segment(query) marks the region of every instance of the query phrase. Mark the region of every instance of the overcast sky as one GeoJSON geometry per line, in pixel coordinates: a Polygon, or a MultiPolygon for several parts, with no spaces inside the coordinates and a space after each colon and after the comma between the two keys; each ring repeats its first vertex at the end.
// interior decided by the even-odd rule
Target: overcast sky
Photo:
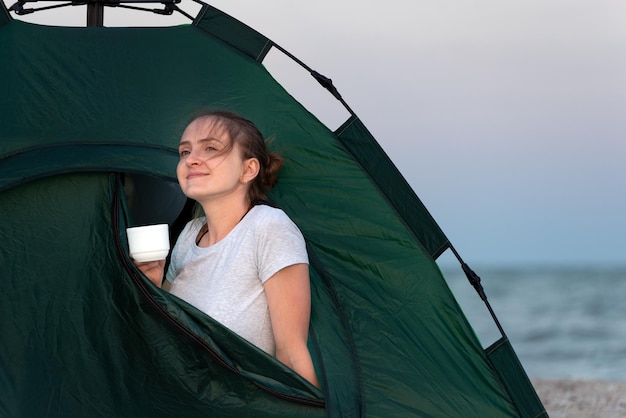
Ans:
{"type": "MultiPolygon", "coordinates": [[[[358,0],[301,2],[290,0],[217,0],[210,3],[259,31],[332,80],[343,96],[393,160],[465,260],[474,265],[626,265],[626,3],[622,0],[536,0],[532,1],[470,0],[393,0],[381,1],[358,0]]],[[[164,25],[187,21],[116,9],[105,9],[105,25],[164,25]]],[[[84,7],[41,12],[22,18],[29,21],[63,25],[84,25],[84,7]]]]}

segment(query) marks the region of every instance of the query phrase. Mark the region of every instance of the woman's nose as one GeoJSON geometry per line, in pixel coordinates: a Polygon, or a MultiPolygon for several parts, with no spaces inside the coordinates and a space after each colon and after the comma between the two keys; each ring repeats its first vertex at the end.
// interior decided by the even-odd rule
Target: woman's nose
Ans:
{"type": "Polygon", "coordinates": [[[196,152],[193,151],[189,153],[185,159],[186,164],[190,166],[197,165],[199,164],[200,160],[200,159],[196,152]]]}

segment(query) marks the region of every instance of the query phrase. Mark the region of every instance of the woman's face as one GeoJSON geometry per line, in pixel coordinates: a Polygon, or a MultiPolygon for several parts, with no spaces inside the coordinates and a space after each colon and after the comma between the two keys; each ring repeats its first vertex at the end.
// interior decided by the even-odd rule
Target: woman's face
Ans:
{"type": "Polygon", "coordinates": [[[242,157],[241,149],[236,142],[231,145],[232,140],[224,128],[212,118],[204,118],[193,121],[184,131],[179,146],[179,162],[177,168],[177,176],[181,189],[186,196],[202,203],[203,200],[216,198],[234,193],[246,192],[246,161],[242,157]]]}

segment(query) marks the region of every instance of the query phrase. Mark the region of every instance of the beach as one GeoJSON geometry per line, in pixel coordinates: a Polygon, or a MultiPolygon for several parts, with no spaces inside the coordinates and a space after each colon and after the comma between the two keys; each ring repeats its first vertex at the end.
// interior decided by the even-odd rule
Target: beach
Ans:
{"type": "MultiPolygon", "coordinates": [[[[607,418],[626,417],[626,357],[623,350],[626,345],[626,322],[620,319],[626,317],[626,304],[622,301],[626,290],[626,268],[590,268],[534,268],[482,269],[482,281],[492,306],[499,319],[538,395],[551,418],[607,418]]],[[[446,270],[447,280],[484,347],[501,337],[489,315],[485,315],[484,303],[478,298],[462,272],[446,270]]]]}
{"type": "Polygon", "coordinates": [[[626,382],[618,381],[590,380],[559,380],[533,379],[532,382],[539,397],[542,401],[550,418],[609,418],[626,417],[626,382]]]}

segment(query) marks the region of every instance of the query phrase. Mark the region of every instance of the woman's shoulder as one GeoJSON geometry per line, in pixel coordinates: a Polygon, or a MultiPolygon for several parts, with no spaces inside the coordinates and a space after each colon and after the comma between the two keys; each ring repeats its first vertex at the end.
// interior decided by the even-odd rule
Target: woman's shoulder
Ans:
{"type": "Polygon", "coordinates": [[[256,212],[263,216],[280,216],[280,214],[286,215],[284,211],[281,208],[267,204],[258,204],[254,206],[251,210],[256,212]]]}
{"type": "Polygon", "coordinates": [[[253,231],[252,233],[259,248],[272,252],[284,254],[306,254],[303,234],[299,228],[282,209],[266,205],[256,205],[250,212],[251,218],[248,227],[248,231],[253,231]]]}
{"type": "Polygon", "coordinates": [[[253,207],[250,212],[257,221],[264,222],[291,222],[291,220],[287,214],[280,208],[264,204],[260,204],[253,207]]]}

